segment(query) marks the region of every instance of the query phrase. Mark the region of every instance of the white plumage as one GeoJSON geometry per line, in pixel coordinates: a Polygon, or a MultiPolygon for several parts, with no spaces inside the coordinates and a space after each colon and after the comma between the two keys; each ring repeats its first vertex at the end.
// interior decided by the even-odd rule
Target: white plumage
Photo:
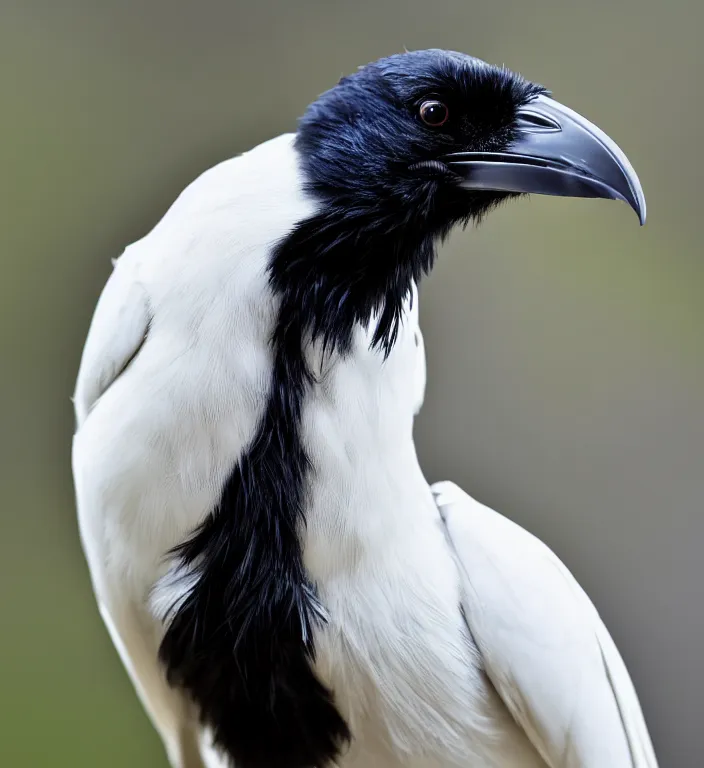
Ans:
{"type": "Polygon", "coordinates": [[[591,601],[559,558],[543,543],[511,521],[471,498],[450,481],[434,484],[433,493],[448,533],[462,580],[462,606],[473,637],[481,653],[486,672],[508,708],[549,766],[634,766],[652,768],[657,765],[635,691],[624,664],[608,632],[591,601]]]}
{"type": "MultiPolygon", "coordinates": [[[[652,768],[657,766],[636,697],[623,663],[593,606],[556,556],[522,529],[469,498],[449,482],[429,487],[418,463],[412,437],[413,418],[424,398],[425,362],[415,300],[407,303],[399,337],[388,359],[370,348],[372,326],[356,328],[351,355],[324,357],[316,344],[306,350],[316,380],[302,412],[303,439],[314,469],[307,486],[307,526],[302,530],[304,563],[329,618],[316,637],[318,675],[329,687],[355,738],[337,763],[342,768],[652,768]]],[[[185,190],[155,229],[121,256],[98,304],[82,360],[75,396],[78,423],[73,456],[81,534],[102,615],[144,704],[161,735],[174,768],[193,768],[199,764],[197,743],[204,740],[192,705],[166,682],[156,656],[166,609],[185,595],[189,579],[179,580],[165,554],[190,534],[216,504],[225,479],[252,436],[262,412],[271,361],[269,340],[277,306],[265,275],[271,247],[317,206],[302,190],[301,174],[289,134],[208,171],[185,190]]],[[[203,749],[209,767],[222,762],[215,751],[203,749]]]]}

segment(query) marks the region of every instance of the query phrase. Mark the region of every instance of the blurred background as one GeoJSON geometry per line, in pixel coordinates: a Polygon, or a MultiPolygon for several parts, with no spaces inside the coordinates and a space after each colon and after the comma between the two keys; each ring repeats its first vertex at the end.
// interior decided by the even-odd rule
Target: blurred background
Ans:
{"type": "Polygon", "coordinates": [[[296,126],[296,118],[314,97],[359,65],[404,48],[454,48],[515,69],[552,89],[556,97],[589,117],[620,143],[640,174],[648,200],[648,224],[643,230],[625,204],[538,197],[505,206],[476,231],[455,234],[420,296],[430,373],[426,404],[416,426],[420,452],[429,480],[449,478],[544,539],[567,563],[599,607],[633,674],[663,768],[701,767],[704,618],[704,302],[704,263],[701,204],[704,161],[701,149],[704,4],[681,0],[592,0],[587,3],[541,0],[295,0],[100,0],[3,0],[0,4],[0,248],[1,420],[0,649],[0,765],[16,767],[166,768],[165,758],[98,617],[78,539],[69,461],[73,419],[70,398],[85,332],[113,258],[152,227],[182,188],[206,167],[296,126]]]}

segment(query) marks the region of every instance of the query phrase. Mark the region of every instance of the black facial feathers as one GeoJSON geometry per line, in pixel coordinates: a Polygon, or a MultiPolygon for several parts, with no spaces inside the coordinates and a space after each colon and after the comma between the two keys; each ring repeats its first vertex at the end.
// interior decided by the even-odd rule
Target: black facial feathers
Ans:
{"type": "MultiPolygon", "coordinates": [[[[505,69],[494,67],[466,55],[434,50],[395,55],[367,65],[319,97],[307,110],[299,125],[297,145],[306,164],[306,171],[317,194],[344,202],[351,198],[359,205],[374,204],[391,196],[399,207],[409,202],[405,197],[417,190],[418,176],[409,169],[420,163],[437,160],[439,156],[455,151],[501,151],[515,138],[515,120],[518,108],[546,90],[505,69]],[[449,107],[449,119],[438,130],[423,124],[419,117],[419,107],[427,98],[438,99],[449,107]]],[[[493,199],[493,194],[471,195],[452,190],[461,199],[466,217],[480,215],[493,199]]],[[[453,210],[448,213],[448,220],[457,213],[453,210]]]]}

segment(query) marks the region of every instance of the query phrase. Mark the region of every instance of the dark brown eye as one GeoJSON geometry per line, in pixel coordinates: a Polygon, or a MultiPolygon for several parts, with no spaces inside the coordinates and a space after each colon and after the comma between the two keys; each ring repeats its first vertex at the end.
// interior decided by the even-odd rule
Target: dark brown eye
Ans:
{"type": "Polygon", "coordinates": [[[419,113],[421,118],[426,125],[433,127],[440,127],[449,119],[449,111],[446,105],[439,101],[435,100],[429,100],[423,102],[420,107],[419,113]]]}

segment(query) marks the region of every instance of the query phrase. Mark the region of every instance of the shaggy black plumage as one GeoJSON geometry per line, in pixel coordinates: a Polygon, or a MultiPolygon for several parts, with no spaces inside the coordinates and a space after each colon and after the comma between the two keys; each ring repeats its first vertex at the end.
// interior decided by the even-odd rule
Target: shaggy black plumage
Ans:
{"type": "Polygon", "coordinates": [[[511,140],[516,109],[542,89],[511,74],[457,54],[429,51],[397,56],[369,65],[340,83],[311,106],[300,123],[296,144],[310,193],[320,200],[319,213],[298,225],[274,250],[270,264],[270,283],[281,304],[273,337],[274,363],[266,411],[252,443],[231,474],[218,505],[198,531],[175,552],[184,566],[197,572],[199,580],[172,616],[159,652],[170,682],[185,689],[197,704],[202,720],[213,729],[216,741],[238,768],[321,768],[329,764],[351,736],[328,690],[314,675],[313,631],[325,615],[305,574],[298,531],[305,522],[305,496],[309,462],[300,437],[300,415],[307,389],[315,384],[304,360],[303,346],[316,338],[330,354],[347,354],[354,325],[379,315],[373,344],[388,356],[397,336],[403,304],[413,285],[433,264],[436,240],[445,236],[453,224],[480,216],[507,194],[462,192],[438,157],[456,149],[502,150],[511,140]],[[447,103],[451,118],[440,128],[432,129],[418,120],[418,105],[429,96],[447,103]]]}
{"type": "Polygon", "coordinates": [[[232,758],[237,768],[297,768],[326,765],[350,734],[334,705],[331,694],[317,679],[312,669],[314,624],[321,619],[322,611],[304,573],[297,528],[303,519],[303,494],[308,462],[299,437],[299,416],[308,376],[301,353],[301,329],[294,320],[278,326],[275,339],[275,364],[267,408],[254,440],[228,480],[219,505],[193,537],[176,550],[183,564],[198,571],[199,581],[175,613],[161,645],[160,656],[166,666],[169,682],[188,691],[199,707],[202,720],[213,729],[215,741],[232,758]]]}

